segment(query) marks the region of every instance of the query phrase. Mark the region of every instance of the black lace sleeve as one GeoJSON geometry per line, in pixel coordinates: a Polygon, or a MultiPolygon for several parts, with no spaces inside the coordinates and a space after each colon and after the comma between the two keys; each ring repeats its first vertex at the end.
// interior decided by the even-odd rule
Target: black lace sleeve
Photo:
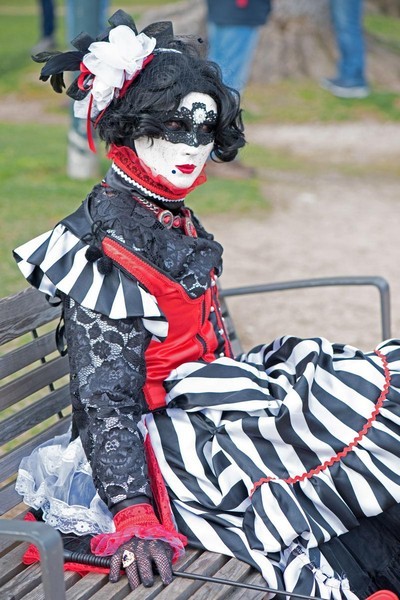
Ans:
{"type": "Polygon", "coordinates": [[[92,468],[95,487],[110,509],[119,502],[142,496],[151,497],[146,465],[140,421],[145,402],[142,390],[146,376],[144,353],[151,337],[140,319],[113,320],[79,305],[69,297],[64,297],[65,330],[71,371],[71,388],[73,411],[73,430],[79,434],[85,451],[92,468]]]}

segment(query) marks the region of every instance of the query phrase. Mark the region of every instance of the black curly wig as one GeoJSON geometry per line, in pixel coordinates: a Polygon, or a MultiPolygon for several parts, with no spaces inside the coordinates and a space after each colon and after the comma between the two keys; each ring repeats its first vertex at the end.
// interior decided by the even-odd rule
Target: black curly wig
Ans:
{"type": "Polygon", "coordinates": [[[169,114],[175,111],[183,98],[191,92],[204,93],[213,98],[217,104],[218,116],[215,132],[213,153],[220,161],[230,161],[234,159],[238,151],[245,143],[239,103],[239,94],[222,83],[220,68],[214,63],[205,60],[194,53],[187,45],[171,42],[171,48],[179,48],[181,53],[169,52],[159,52],[143,70],[129,88],[124,98],[113,101],[97,124],[97,130],[100,136],[107,144],[130,145],[137,139],[143,136],[154,138],[163,137],[163,123],[169,114]]]}
{"type": "MultiPolygon", "coordinates": [[[[234,160],[238,151],[245,143],[241,114],[239,93],[223,84],[221,71],[218,65],[203,58],[193,44],[174,37],[171,22],[164,22],[151,24],[142,31],[150,37],[155,37],[157,41],[153,59],[143,69],[129,87],[122,97],[114,99],[94,123],[101,139],[108,144],[134,146],[134,141],[140,137],[159,138],[163,136],[164,123],[177,108],[185,96],[192,92],[203,93],[213,98],[217,105],[218,114],[212,155],[224,162],[234,160]]],[[[76,71],[89,46],[94,40],[86,34],[81,34],[72,43],[78,50],[64,53],[57,52],[40,54],[32,58],[37,62],[47,62],[41,72],[41,79],[45,81],[49,78],[54,91],[61,92],[64,86],[63,71],[76,71]]],[[[107,41],[109,32],[112,28],[122,24],[128,26],[137,34],[133,19],[120,9],[109,20],[111,27],[97,41],[107,41]]],[[[66,93],[76,100],[82,100],[88,93],[79,88],[76,79],[66,93]]]]}

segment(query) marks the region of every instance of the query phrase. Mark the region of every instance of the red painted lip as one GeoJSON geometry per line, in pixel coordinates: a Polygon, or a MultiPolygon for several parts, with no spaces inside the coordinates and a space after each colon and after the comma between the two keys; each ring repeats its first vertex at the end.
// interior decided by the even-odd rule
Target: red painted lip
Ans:
{"type": "Polygon", "coordinates": [[[177,169],[178,169],[183,173],[187,174],[191,174],[195,169],[196,168],[195,165],[189,164],[185,164],[183,165],[176,165],[177,169]]]}

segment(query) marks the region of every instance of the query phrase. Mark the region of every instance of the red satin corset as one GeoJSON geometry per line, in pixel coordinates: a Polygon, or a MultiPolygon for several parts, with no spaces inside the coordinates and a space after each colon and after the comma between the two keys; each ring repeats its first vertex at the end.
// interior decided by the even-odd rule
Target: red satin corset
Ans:
{"type": "MultiPolygon", "coordinates": [[[[145,353],[147,374],[144,392],[149,408],[153,409],[165,406],[165,393],[163,382],[173,369],[185,362],[194,361],[201,359],[207,362],[215,360],[218,347],[218,340],[212,324],[209,318],[210,312],[214,312],[219,315],[219,306],[216,286],[211,287],[199,298],[190,298],[182,286],[169,278],[153,266],[137,256],[114,240],[107,237],[102,242],[104,252],[131,274],[155,297],[161,310],[168,320],[169,327],[167,338],[161,343],[155,340],[151,341],[145,353]]],[[[228,340],[224,330],[225,348],[225,355],[232,356],[228,340]]],[[[225,329],[220,321],[220,332],[225,329]]]]}

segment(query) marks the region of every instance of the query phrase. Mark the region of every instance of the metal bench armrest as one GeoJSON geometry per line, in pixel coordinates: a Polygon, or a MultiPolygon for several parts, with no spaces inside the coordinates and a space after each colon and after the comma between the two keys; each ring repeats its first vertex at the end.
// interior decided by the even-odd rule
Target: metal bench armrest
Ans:
{"type": "Polygon", "coordinates": [[[248,286],[243,286],[235,288],[222,288],[221,295],[226,298],[226,297],[270,292],[306,288],[337,286],[373,286],[378,289],[380,296],[380,310],[381,322],[382,340],[389,339],[391,335],[390,300],[390,289],[387,280],[380,276],[336,276],[338,277],[315,278],[303,280],[298,280],[248,286]]]}
{"type": "Polygon", "coordinates": [[[21,521],[14,519],[0,519],[0,536],[8,536],[11,540],[22,541],[26,541],[35,544],[39,550],[41,559],[42,579],[45,600],[65,600],[66,596],[65,591],[63,561],[63,548],[61,536],[57,530],[50,526],[44,523],[37,523],[29,521],[21,521]]]}

